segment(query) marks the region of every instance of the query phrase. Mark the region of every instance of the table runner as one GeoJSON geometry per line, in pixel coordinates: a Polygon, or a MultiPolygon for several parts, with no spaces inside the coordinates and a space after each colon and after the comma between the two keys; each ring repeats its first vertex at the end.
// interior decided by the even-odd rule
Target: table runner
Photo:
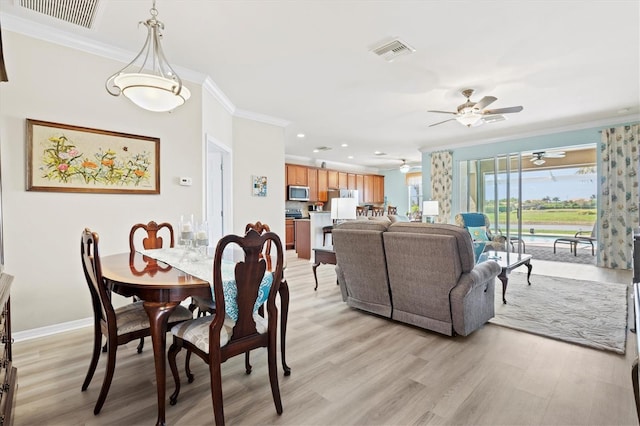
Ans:
{"type": "MultiPolygon", "coordinates": [[[[195,259],[189,256],[185,256],[185,248],[162,248],[160,249],[137,250],[139,253],[167,264],[188,274],[210,283],[213,301],[214,300],[213,279],[213,258],[195,259]]],[[[237,289],[234,276],[235,262],[222,259],[222,272],[223,290],[226,314],[236,322],[238,314],[237,301],[237,289]]],[[[263,304],[266,302],[273,279],[272,272],[266,271],[259,287],[257,299],[254,306],[254,313],[263,304]]]]}

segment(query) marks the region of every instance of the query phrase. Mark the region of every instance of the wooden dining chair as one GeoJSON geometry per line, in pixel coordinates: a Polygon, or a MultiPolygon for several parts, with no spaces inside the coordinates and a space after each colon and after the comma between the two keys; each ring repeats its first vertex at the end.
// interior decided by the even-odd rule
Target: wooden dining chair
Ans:
{"type": "Polygon", "coordinates": [[[388,208],[387,214],[390,215],[397,215],[397,207],[393,206],[388,206],[387,210],[388,208]]]}
{"type": "MultiPolygon", "coordinates": [[[[209,366],[215,424],[220,425],[224,424],[221,364],[231,357],[262,347],[266,347],[271,391],[277,414],[283,413],[277,374],[276,350],[278,310],[275,301],[282,277],[284,256],[280,239],[274,232],[266,232],[261,235],[251,228],[244,237],[233,235],[227,235],[220,240],[216,248],[213,269],[214,297],[217,309],[213,315],[197,318],[175,326],[171,330],[173,342],[168,352],[169,364],[174,378],[176,389],[170,397],[170,404],[175,406],[180,390],[180,380],[176,363],[176,356],[183,347],[205,361],[209,366]],[[231,314],[227,314],[227,304],[232,304],[233,300],[225,300],[224,294],[231,290],[229,280],[224,284],[222,276],[223,253],[226,247],[232,245],[242,249],[243,259],[235,264],[235,286],[237,294],[236,305],[229,305],[231,314]],[[269,289],[266,295],[260,290],[263,279],[268,279],[267,263],[262,254],[268,241],[277,252],[269,289]],[[263,296],[266,296],[266,318],[258,314],[256,306],[261,306],[264,302],[263,296]]],[[[185,371],[190,383],[194,380],[190,371],[185,371]]]]}
{"type": "MultiPolygon", "coordinates": [[[[94,415],[99,413],[106,399],[112,380],[115,368],[117,347],[133,340],[150,336],[150,328],[149,319],[141,301],[134,302],[124,306],[114,309],[111,300],[111,292],[105,283],[102,274],[98,246],[99,238],[97,234],[86,227],[81,236],[81,257],[84,274],[90,291],[94,316],[94,343],[93,352],[88,371],[82,386],[82,392],[87,389],[95,372],[99,358],[102,338],[103,334],[107,340],[107,365],[100,393],[94,409],[94,415]]],[[[168,322],[170,327],[186,320],[193,318],[192,312],[179,304],[169,318],[168,322]]]]}
{"type": "MultiPolygon", "coordinates": [[[[165,222],[159,224],[154,221],[151,221],[146,224],[140,223],[133,225],[129,234],[129,245],[131,256],[136,252],[136,242],[139,241],[144,249],[158,249],[164,247],[164,240],[163,235],[169,239],[168,247],[174,247],[175,243],[173,226],[169,223],[165,222]]],[[[141,353],[144,346],[144,337],[142,337],[137,348],[139,354],[141,353]]],[[[103,348],[103,352],[107,351],[106,343],[103,348]]],[[[139,300],[138,298],[134,297],[135,302],[139,300]]]]}
{"type": "Polygon", "coordinates": [[[133,225],[129,234],[129,242],[130,252],[136,252],[136,233],[140,233],[139,230],[143,230],[147,233],[142,240],[142,247],[145,249],[156,249],[165,247],[163,235],[168,236],[169,238],[168,247],[173,248],[175,244],[173,227],[170,223],[164,222],[159,224],[154,221],[151,221],[146,224],[140,223],[133,225]]]}

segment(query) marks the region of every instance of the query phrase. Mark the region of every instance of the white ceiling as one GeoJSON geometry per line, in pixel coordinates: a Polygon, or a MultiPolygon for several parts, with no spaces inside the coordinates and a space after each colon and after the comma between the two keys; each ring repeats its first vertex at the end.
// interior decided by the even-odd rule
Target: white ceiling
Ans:
{"type": "MultiPolygon", "coordinates": [[[[612,1],[496,1],[372,1],[361,0],[255,1],[157,0],[158,18],[165,23],[163,46],[169,62],[179,70],[194,71],[210,77],[236,108],[287,121],[286,155],[382,168],[398,167],[402,158],[418,163],[421,157],[419,150],[460,146],[534,134],[635,120],[640,116],[640,1],[612,1]],[[464,101],[460,89],[475,88],[474,102],[489,94],[498,98],[490,108],[523,105],[523,112],[508,115],[507,120],[469,129],[454,121],[431,128],[427,125],[450,118],[446,115],[426,112],[431,109],[452,111],[464,101]],[[380,42],[397,36],[417,50],[388,63],[369,50],[380,42]],[[312,149],[323,145],[333,148],[314,155],[312,149]],[[376,150],[387,153],[387,158],[374,156],[376,150]],[[296,137],[297,132],[307,135],[303,140],[296,137]]],[[[147,31],[136,23],[148,19],[151,0],[101,0],[95,25],[89,30],[17,7],[19,0],[0,0],[2,23],[20,18],[73,34],[73,39],[94,41],[126,52],[131,60],[141,47],[147,31]]]]}

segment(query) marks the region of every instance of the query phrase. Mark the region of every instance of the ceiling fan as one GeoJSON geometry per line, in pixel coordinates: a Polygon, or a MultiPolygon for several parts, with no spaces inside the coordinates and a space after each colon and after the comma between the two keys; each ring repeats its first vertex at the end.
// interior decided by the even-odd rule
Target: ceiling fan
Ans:
{"type": "Polygon", "coordinates": [[[457,112],[434,110],[429,110],[428,112],[451,114],[455,117],[429,125],[431,127],[450,121],[455,120],[467,127],[476,127],[485,123],[491,123],[507,119],[501,114],[516,113],[523,110],[523,106],[518,106],[494,109],[484,109],[489,105],[498,99],[492,96],[485,96],[478,102],[471,102],[470,97],[474,94],[474,89],[464,89],[460,93],[467,98],[467,101],[457,107],[457,112]]]}
{"type": "Polygon", "coordinates": [[[546,162],[544,158],[564,158],[566,154],[562,151],[549,152],[543,151],[539,151],[537,152],[532,152],[530,161],[535,165],[538,166],[542,165],[546,162]]]}

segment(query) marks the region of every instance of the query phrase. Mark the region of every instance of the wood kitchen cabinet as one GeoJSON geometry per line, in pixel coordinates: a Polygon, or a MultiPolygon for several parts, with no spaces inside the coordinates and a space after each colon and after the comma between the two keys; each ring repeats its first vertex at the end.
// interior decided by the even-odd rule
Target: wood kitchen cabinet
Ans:
{"type": "Polygon", "coordinates": [[[286,219],[285,222],[285,241],[286,249],[291,249],[295,248],[295,232],[294,219],[286,219]]]}
{"type": "Polygon", "coordinates": [[[298,165],[293,165],[289,164],[286,165],[287,185],[308,186],[308,180],[307,167],[298,165]]]}
{"type": "Polygon", "coordinates": [[[328,170],[328,188],[331,189],[339,189],[338,173],[340,172],[333,170],[328,170]]]}
{"type": "Polygon", "coordinates": [[[364,175],[364,197],[363,202],[366,203],[373,203],[374,194],[373,183],[373,176],[371,175],[364,175]]]}
{"type": "Polygon", "coordinates": [[[310,220],[306,219],[303,219],[294,221],[295,227],[295,249],[297,254],[299,258],[306,259],[311,259],[311,245],[310,220]]]}
{"type": "Polygon", "coordinates": [[[348,182],[347,173],[345,172],[339,172],[338,175],[338,189],[348,189],[348,182]]]}
{"type": "Polygon", "coordinates": [[[384,203],[384,176],[374,175],[373,178],[373,204],[380,204],[384,203]]]}
{"type": "Polygon", "coordinates": [[[309,189],[310,187],[309,200],[310,202],[314,202],[319,201],[318,194],[318,169],[312,168],[307,168],[307,178],[309,189]]]}
{"type": "Polygon", "coordinates": [[[348,173],[347,176],[347,189],[351,190],[355,190],[357,189],[356,182],[356,174],[350,173],[348,173]]]}
{"type": "Polygon", "coordinates": [[[358,192],[358,204],[362,205],[364,202],[364,175],[362,175],[358,174],[357,176],[356,174],[356,188],[355,188],[358,192]]]}
{"type": "Polygon", "coordinates": [[[317,185],[318,201],[324,202],[328,202],[328,171],[325,169],[317,169],[317,185]]]}

